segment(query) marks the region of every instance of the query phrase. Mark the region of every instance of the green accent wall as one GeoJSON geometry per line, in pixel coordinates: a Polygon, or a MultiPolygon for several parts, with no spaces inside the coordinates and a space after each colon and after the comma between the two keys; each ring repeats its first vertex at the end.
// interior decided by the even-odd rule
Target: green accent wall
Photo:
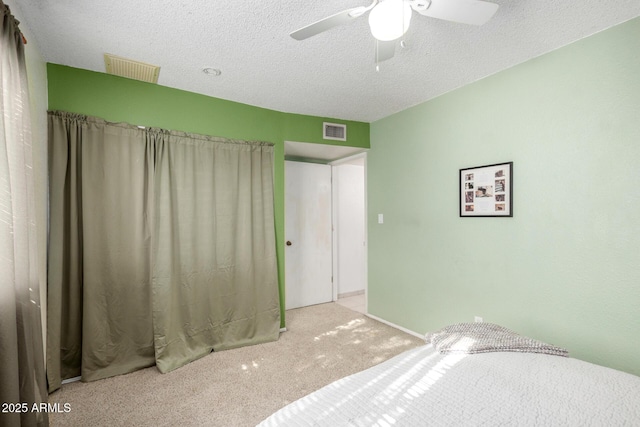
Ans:
{"type": "Polygon", "coordinates": [[[48,63],[47,68],[49,109],[73,112],[100,117],[108,121],[119,122],[238,139],[267,141],[275,144],[275,211],[280,294],[282,311],[282,327],[285,325],[284,304],[284,141],[294,141],[369,148],[369,123],[285,113],[257,107],[115,76],[48,63]],[[346,124],[348,129],[348,140],[344,142],[322,140],[322,121],[346,124]]]}
{"type": "Polygon", "coordinates": [[[422,333],[456,322],[473,322],[475,315],[535,338],[568,348],[573,357],[640,375],[640,123],[640,17],[371,124],[371,149],[368,154],[368,217],[369,267],[368,310],[374,315],[414,331],[422,333]],[[514,161],[514,218],[459,218],[458,169],[514,161]],[[384,213],[384,224],[377,224],[377,213],[384,213]]]}

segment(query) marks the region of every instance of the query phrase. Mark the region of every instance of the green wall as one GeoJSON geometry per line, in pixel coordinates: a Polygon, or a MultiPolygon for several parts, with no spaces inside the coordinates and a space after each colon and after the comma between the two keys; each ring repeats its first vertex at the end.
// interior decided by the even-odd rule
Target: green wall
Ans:
{"type": "Polygon", "coordinates": [[[369,147],[369,124],[365,123],[285,113],[256,107],[161,86],[94,72],[52,64],[47,64],[49,109],[67,111],[100,117],[106,120],[223,137],[250,140],[261,140],[275,143],[275,197],[277,248],[280,277],[279,282],[281,292],[282,322],[284,327],[284,140],[361,147],[369,147]],[[346,124],[348,128],[348,140],[344,142],[322,140],[322,124],[325,120],[346,124]]]}
{"type": "Polygon", "coordinates": [[[368,168],[369,279],[368,306],[370,313],[421,334],[454,322],[472,322],[475,315],[533,337],[569,348],[571,356],[640,375],[640,117],[640,17],[372,124],[368,168]],[[514,218],[460,218],[458,212],[458,169],[508,161],[514,161],[514,218]],[[384,213],[385,224],[377,224],[377,213],[384,213]]]}

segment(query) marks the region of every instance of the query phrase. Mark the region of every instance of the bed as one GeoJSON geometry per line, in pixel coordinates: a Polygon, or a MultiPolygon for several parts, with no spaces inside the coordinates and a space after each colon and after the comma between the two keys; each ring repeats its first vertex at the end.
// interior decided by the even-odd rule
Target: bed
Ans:
{"type": "Polygon", "coordinates": [[[427,343],[362,372],[343,378],[284,407],[262,422],[259,427],[282,426],[493,426],[499,425],[514,426],[640,426],[640,377],[568,357],[566,350],[518,335],[497,325],[457,324],[426,336],[427,343]]]}

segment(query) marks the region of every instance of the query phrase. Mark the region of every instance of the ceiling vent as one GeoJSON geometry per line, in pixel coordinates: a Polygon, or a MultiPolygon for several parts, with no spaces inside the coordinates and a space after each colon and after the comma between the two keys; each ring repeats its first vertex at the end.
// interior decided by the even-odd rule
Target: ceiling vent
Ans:
{"type": "Polygon", "coordinates": [[[323,124],[323,139],[332,140],[346,141],[346,125],[342,124],[338,124],[325,122],[323,124]]]}
{"type": "Polygon", "coordinates": [[[160,67],[124,58],[109,54],[104,54],[106,73],[118,76],[142,81],[152,83],[157,83],[160,69],[160,67]]]}

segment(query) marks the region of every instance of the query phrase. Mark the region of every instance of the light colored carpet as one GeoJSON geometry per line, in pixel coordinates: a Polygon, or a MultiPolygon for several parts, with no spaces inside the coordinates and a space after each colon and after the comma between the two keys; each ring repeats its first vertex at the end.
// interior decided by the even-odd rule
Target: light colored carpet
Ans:
{"type": "Polygon", "coordinates": [[[279,408],[335,380],[370,367],[411,348],[421,345],[424,341],[334,303],[329,303],[287,311],[287,329],[276,342],[213,353],[188,365],[167,374],[161,374],[154,366],[129,374],[88,383],[77,382],[65,385],[58,391],[50,395],[50,403],[71,404],[71,412],[50,414],[50,425],[55,426],[226,426],[254,426],[279,408]]]}

